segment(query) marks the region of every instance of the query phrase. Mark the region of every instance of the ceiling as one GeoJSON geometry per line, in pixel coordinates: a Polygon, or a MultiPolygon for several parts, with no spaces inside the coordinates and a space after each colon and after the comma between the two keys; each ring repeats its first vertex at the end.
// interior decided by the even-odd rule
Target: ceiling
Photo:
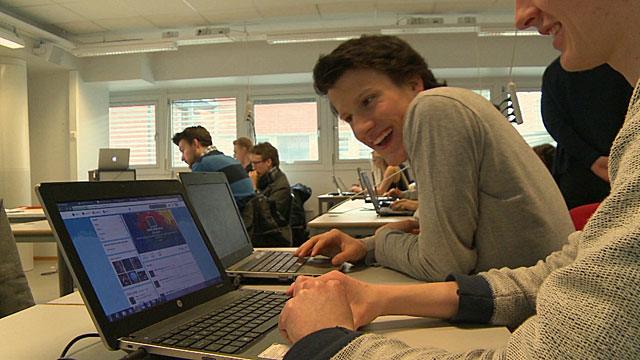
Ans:
{"type": "Polygon", "coordinates": [[[484,23],[512,23],[514,0],[392,0],[388,1],[368,0],[143,0],[0,0],[0,11],[69,41],[72,46],[109,41],[162,38],[163,32],[170,31],[189,33],[200,27],[224,27],[234,33],[259,39],[270,33],[292,33],[308,31],[346,30],[363,28],[397,26],[411,16],[443,17],[446,23],[455,23],[457,16],[474,16],[484,23]]]}

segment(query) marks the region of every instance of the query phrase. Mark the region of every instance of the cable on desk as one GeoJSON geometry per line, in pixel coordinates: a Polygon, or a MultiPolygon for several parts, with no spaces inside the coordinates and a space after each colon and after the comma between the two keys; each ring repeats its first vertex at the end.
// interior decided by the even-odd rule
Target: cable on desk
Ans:
{"type": "Polygon", "coordinates": [[[120,360],[135,360],[142,359],[147,355],[147,351],[143,348],[138,348],[138,349],[120,358],[120,360]]]}
{"type": "Polygon", "coordinates": [[[95,333],[87,333],[77,336],[68,343],[62,352],[58,360],[67,360],[72,358],[67,358],[65,357],[68,352],[73,345],[80,340],[85,339],[83,338],[99,337],[99,334],[95,333]]]}

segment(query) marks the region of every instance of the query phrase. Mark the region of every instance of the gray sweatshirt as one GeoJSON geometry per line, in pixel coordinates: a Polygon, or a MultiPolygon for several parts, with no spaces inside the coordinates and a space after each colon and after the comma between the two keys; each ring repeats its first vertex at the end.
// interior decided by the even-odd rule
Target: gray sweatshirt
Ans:
{"type": "Polygon", "coordinates": [[[375,249],[375,262],[403,272],[417,279],[440,282],[450,273],[470,274],[498,267],[530,266],[563,246],[568,235],[574,228],[561,194],[547,169],[513,127],[486,99],[468,90],[456,88],[443,87],[424,91],[415,98],[407,113],[404,126],[404,143],[415,178],[418,192],[420,235],[413,235],[394,230],[383,230],[365,241],[369,250],[375,249]]]}

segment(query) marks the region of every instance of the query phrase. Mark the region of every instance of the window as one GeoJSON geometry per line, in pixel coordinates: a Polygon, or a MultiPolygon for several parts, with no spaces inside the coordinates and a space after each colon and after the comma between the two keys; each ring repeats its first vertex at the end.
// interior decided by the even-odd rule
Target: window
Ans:
{"type": "Polygon", "coordinates": [[[255,100],[254,105],[254,117],[257,142],[270,142],[278,151],[280,161],[291,163],[295,161],[319,161],[317,103],[315,99],[276,99],[274,100],[255,100]]]}
{"type": "Polygon", "coordinates": [[[372,150],[357,139],[353,133],[349,124],[337,118],[338,124],[338,160],[349,160],[370,159],[372,150]]]}
{"type": "Polygon", "coordinates": [[[114,105],[109,107],[109,148],[130,148],[130,165],[156,165],[156,104],[137,104],[135,105],[114,105]]]}
{"type": "Polygon", "coordinates": [[[542,121],[541,110],[541,91],[518,91],[517,96],[522,116],[523,124],[518,125],[514,124],[516,129],[530,146],[534,146],[546,143],[555,143],[553,139],[546,130],[542,121]]]}
{"type": "MultiPolygon", "coordinates": [[[[175,100],[170,102],[171,112],[171,127],[172,131],[171,136],[176,133],[182,131],[187,127],[200,125],[204,127],[211,133],[213,144],[217,149],[230,156],[233,156],[233,141],[237,138],[236,123],[236,98],[210,98],[206,99],[175,100]]],[[[177,146],[172,144],[172,167],[187,166],[181,160],[181,154],[177,146]]]]}
{"type": "Polygon", "coordinates": [[[473,89],[472,91],[482,96],[488,100],[489,101],[491,101],[491,93],[490,89],[473,89]]]}

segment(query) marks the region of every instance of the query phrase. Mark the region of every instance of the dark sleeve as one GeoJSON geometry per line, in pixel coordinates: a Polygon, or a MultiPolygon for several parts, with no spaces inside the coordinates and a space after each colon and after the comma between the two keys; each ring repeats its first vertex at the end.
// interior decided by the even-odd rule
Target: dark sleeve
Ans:
{"type": "Polygon", "coordinates": [[[281,173],[278,178],[270,186],[270,190],[264,194],[269,198],[269,199],[275,203],[278,213],[285,219],[289,222],[289,217],[291,209],[292,196],[288,181],[285,176],[285,175],[281,173]]]}
{"type": "Polygon", "coordinates": [[[545,72],[543,77],[541,106],[542,118],[545,127],[549,133],[559,145],[563,147],[567,154],[576,159],[586,168],[590,169],[592,165],[598,157],[602,156],[598,151],[582,139],[575,131],[572,127],[571,112],[567,104],[563,104],[562,99],[566,98],[558,93],[558,81],[557,77],[562,70],[554,62],[545,72]]]}
{"type": "Polygon", "coordinates": [[[494,305],[493,296],[490,285],[483,277],[476,275],[456,275],[449,275],[446,280],[449,281],[455,280],[458,284],[459,288],[458,292],[459,300],[458,313],[449,321],[456,322],[479,323],[489,323],[494,311],[494,305]]]}
{"type": "Polygon", "coordinates": [[[284,360],[292,360],[296,359],[313,360],[329,359],[337,353],[354,339],[362,334],[362,332],[353,331],[340,327],[335,327],[317,331],[304,337],[295,344],[285,355],[284,360]]]}

